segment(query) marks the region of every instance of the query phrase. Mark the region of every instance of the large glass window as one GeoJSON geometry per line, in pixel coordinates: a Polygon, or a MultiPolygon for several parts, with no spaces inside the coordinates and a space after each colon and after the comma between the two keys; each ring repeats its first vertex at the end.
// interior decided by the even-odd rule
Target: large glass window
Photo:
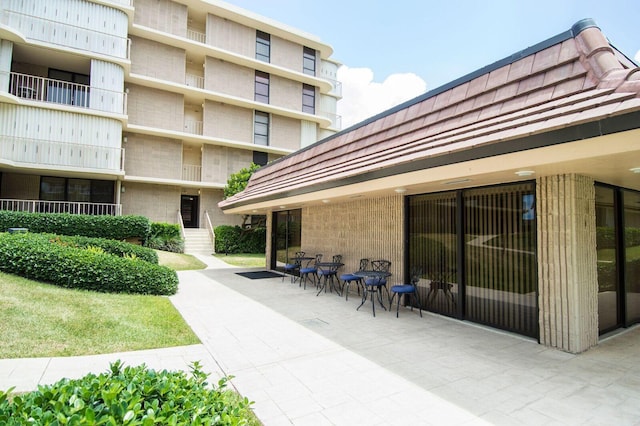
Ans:
{"type": "Polygon", "coordinates": [[[258,111],[255,111],[254,122],[254,143],[258,145],[269,146],[269,115],[270,114],[258,111]]]}
{"type": "Polygon", "coordinates": [[[315,76],[316,74],[316,54],[315,50],[304,46],[303,55],[303,73],[315,76]]]}
{"type": "Polygon", "coordinates": [[[477,322],[535,337],[538,333],[536,241],[535,236],[535,184],[518,184],[409,197],[409,237],[408,266],[413,271],[420,271],[419,291],[422,304],[428,310],[477,322]]]}
{"type": "Polygon", "coordinates": [[[306,113],[315,114],[315,87],[307,84],[303,84],[302,107],[302,111],[306,113]]]}
{"type": "Polygon", "coordinates": [[[75,179],[59,177],[43,176],[40,180],[40,200],[51,201],[85,202],[98,203],[114,203],[114,181],[106,181],[83,179],[75,179]]]}
{"type": "Polygon", "coordinates": [[[269,103],[269,74],[259,71],[255,71],[255,95],[254,100],[259,102],[269,103]]]}
{"type": "Polygon", "coordinates": [[[622,192],[624,209],[623,211],[624,231],[624,268],[625,288],[626,310],[626,323],[629,325],[640,322],[640,193],[626,190],[622,192]]]}
{"type": "Polygon", "coordinates": [[[256,33],[256,59],[269,63],[270,61],[270,34],[257,30],[256,33]]]}
{"type": "Polygon", "coordinates": [[[275,239],[272,244],[272,262],[271,269],[283,270],[284,264],[289,262],[289,259],[295,256],[295,253],[301,250],[301,219],[302,217],[301,210],[295,210],[273,212],[273,227],[275,231],[275,239]]]}
{"type": "Polygon", "coordinates": [[[618,253],[616,247],[617,222],[616,207],[616,192],[613,188],[600,186],[596,186],[596,236],[597,258],[598,290],[598,324],[600,333],[615,329],[621,325],[622,321],[620,315],[620,294],[618,290],[618,272],[617,263],[618,253]]]}

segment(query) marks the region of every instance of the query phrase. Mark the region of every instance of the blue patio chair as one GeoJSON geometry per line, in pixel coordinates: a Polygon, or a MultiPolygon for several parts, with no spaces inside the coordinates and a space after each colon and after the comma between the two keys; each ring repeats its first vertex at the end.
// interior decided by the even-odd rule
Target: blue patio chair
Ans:
{"type": "Polygon", "coordinates": [[[411,279],[410,284],[392,285],[391,290],[392,296],[390,300],[390,309],[394,299],[397,295],[397,302],[396,317],[399,318],[399,310],[400,300],[403,295],[405,296],[405,306],[409,302],[412,311],[414,304],[411,304],[411,299],[413,298],[419,308],[420,317],[422,317],[421,309],[422,309],[419,297],[417,285],[420,279],[421,274],[421,270],[417,268],[413,268],[411,274],[411,279]],[[409,297],[409,301],[406,300],[409,297]]]}
{"type": "MultiPolygon", "coordinates": [[[[357,285],[358,295],[360,295],[360,288],[364,293],[364,287],[363,289],[364,281],[364,277],[356,275],[352,273],[347,273],[342,275],[338,278],[344,282],[343,289],[346,295],[346,300],[348,301],[349,292],[349,288],[351,283],[355,283],[357,285]]],[[[369,259],[364,258],[359,260],[360,262],[358,271],[363,271],[367,269],[369,264],[369,259]]]]}
{"type": "Polygon", "coordinates": [[[295,272],[300,270],[301,266],[302,259],[305,255],[305,252],[301,251],[295,253],[294,262],[292,263],[286,263],[284,267],[284,273],[282,277],[282,281],[284,281],[284,277],[288,272],[291,276],[291,283],[294,283],[296,278],[294,274],[295,272]]]}
{"type": "Polygon", "coordinates": [[[306,282],[310,275],[313,280],[314,285],[317,285],[317,277],[318,269],[317,264],[321,262],[323,255],[321,254],[316,254],[314,260],[309,262],[305,267],[300,267],[300,285],[303,285],[306,290],[306,282]]]}

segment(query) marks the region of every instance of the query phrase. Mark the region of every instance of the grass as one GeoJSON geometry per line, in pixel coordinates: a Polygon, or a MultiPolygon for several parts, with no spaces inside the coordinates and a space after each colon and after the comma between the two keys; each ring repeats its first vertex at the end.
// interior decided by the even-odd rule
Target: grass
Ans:
{"type": "Polygon", "coordinates": [[[159,264],[169,267],[177,271],[202,269],[206,268],[206,264],[205,264],[193,256],[186,254],[168,252],[164,251],[156,250],[159,260],[159,264]]]}
{"type": "Polygon", "coordinates": [[[235,266],[242,267],[265,267],[266,263],[265,258],[265,254],[245,254],[215,254],[214,256],[228,264],[235,266]]]}

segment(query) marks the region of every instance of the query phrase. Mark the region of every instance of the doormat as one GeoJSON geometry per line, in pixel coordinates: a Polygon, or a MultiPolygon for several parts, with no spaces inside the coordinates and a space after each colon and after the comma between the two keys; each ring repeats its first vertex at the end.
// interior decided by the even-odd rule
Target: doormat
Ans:
{"type": "Polygon", "coordinates": [[[251,272],[240,272],[235,274],[251,279],[258,279],[269,278],[282,277],[282,274],[270,271],[255,271],[251,272]]]}

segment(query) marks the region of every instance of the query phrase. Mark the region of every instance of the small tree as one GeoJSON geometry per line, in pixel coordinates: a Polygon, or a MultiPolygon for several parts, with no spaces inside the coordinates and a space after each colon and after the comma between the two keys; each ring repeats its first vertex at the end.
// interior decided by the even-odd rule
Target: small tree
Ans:
{"type": "Polygon", "coordinates": [[[231,174],[227,180],[227,184],[224,189],[224,198],[226,199],[242,191],[246,188],[248,182],[253,173],[261,167],[253,162],[250,167],[242,169],[236,173],[231,174]]]}
{"type": "MultiPolygon", "coordinates": [[[[253,173],[261,167],[253,162],[248,168],[244,168],[237,172],[230,175],[227,181],[227,184],[224,189],[224,200],[242,191],[246,188],[247,184],[253,173]]],[[[242,229],[247,228],[247,221],[250,216],[248,215],[243,215],[242,229]]]]}

